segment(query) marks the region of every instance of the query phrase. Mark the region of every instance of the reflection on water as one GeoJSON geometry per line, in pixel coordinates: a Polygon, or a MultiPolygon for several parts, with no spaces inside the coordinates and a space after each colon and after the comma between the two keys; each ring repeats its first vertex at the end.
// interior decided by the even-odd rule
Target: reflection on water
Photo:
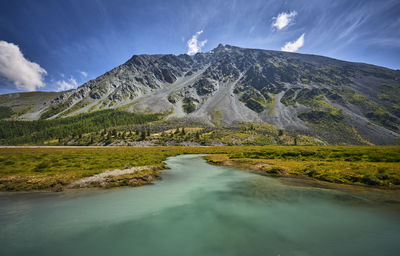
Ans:
{"type": "Polygon", "coordinates": [[[172,168],[163,174],[163,180],[152,186],[107,190],[72,191],[55,194],[0,195],[0,255],[184,255],[398,255],[400,235],[400,220],[398,212],[382,207],[374,200],[359,194],[313,187],[290,186],[276,179],[227,168],[208,165],[200,156],[188,155],[171,158],[167,163],[172,168]]]}
{"type": "Polygon", "coordinates": [[[338,203],[343,202],[349,202],[354,203],[367,201],[367,199],[356,197],[352,195],[330,190],[315,188],[294,187],[281,184],[278,179],[273,180],[264,178],[262,179],[255,177],[254,178],[248,179],[240,183],[232,184],[233,190],[238,194],[256,200],[263,200],[263,202],[271,205],[278,202],[281,203],[299,203],[305,200],[308,201],[329,201],[334,200],[338,203]]]}

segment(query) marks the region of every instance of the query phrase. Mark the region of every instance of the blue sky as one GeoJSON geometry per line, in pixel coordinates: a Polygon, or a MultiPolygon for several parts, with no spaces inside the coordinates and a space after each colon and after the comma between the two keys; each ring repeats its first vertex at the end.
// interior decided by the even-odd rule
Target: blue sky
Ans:
{"type": "Polygon", "coordinates": [[[242,47],[294,51],[301,53],[317,54],[350,61],[369,63],[400,70],[400,0],[346,0],[319,0],[273,1],[261,0],[181,1],[75,0],[0,0],[0,93],[35,90],[48,90],[53,91],[75,87],[125,62],[134,54],[172,53],[177,54],[200,51],[208,51],[223,43],[242,47]]]}

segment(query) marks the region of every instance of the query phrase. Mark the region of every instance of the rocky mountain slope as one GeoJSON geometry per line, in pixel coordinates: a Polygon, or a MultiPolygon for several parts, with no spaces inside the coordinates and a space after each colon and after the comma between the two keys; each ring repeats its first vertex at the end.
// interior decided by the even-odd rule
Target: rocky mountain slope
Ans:
{"type": "MultiPolygon", "coordinates": [[[[175,118],[194,119],[211,126],[225,126],[241,121],[273,124],[280,128],[320,138],[329,143],[368,144],[392,144],[400,137],[400,71],[366,64],[347,62],[321,56],[253,49],[247,49],[226,45],[220,45],[211,51],[194,55],[136,55],[126,62],[101,76],[82,85],[77,89],[54,94],[52,99],[42,96],[30,107],[12,117],[26,120],[59,118],[104,109],[120,109],[132,112],[164,112],[168,119],[175,118]]],[[[20,105],[29,106],[24,98],[14,94],[0,96],[0,106],[21,109],[20,105]]]]}

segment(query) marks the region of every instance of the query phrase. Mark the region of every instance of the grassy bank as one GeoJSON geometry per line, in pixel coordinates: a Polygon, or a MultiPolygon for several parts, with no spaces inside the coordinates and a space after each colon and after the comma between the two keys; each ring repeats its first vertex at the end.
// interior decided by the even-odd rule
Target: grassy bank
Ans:
{"type": "Polygon", "coordinates": [[[349,147],[269,147],[249,149],[248,151],[236,152],[228,154],[216,154],[205,157],[209,163],[218,165],[233,166],[249,169],[258,173],[276,176],[301,176],[334,183],[345,184],[353,184],[396,189],[400,189],[400,147],[393,146],[391,147],[366,147],[353,146],[349,147]]]}
{"type": "Polygon", "coordinates": [[[73,148],[0,148],[0,190],[5,191],[46,190],[59,190],[68,186],[71,182],[109,170],[118,169],[124,169],[136,166],[145,166],[149,165],[157,167],[164,168],[164,161],[170,156],[189,153],[227,153],[234,152],[228,147],[221,148],[189,147],[100,147],[96,148],[80,147],[73,148]]]}
{"type": "MultiPolygon", "coordinates": [[[[165,167],[163,161],[168,157],[183,154],[192,154],[196,153],[209,154],[206,158],[211,164],[231,165],[248,168],[258,172],[273,175],[294,175],[305,176],[320,180],[338,183],[366,185],[394,189],[400,188],[400,147],[359,146],[355,147],[317,146],[248,146],[236,147],[222,146],[220,147],[127,147],[69,148],[0,148],[0,190],[5,191],[46,190],[60,190],[67,187],[71,182],[109,170],[149,165],[161,168],[165,167]]],[[[115,185],[133,185],[131,183],[120,180],[115,185]]]]}

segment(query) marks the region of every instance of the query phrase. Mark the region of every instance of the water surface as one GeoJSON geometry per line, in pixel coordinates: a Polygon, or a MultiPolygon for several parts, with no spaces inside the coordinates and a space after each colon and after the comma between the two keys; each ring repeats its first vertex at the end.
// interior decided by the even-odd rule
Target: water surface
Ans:
{"type": "Polygon", "coordinates": [[[153,185],[134,188],[123,188],[108,190],[81,190],[56,193],[0,194],[0,255],[271,255],[397,255],[400,250],[400,216],[398,212],[380,206],[366,198],[339,191],[317,188],[293,186],[282,183],[279,179],[262,176],[230,168],[209,165],[198,155],[186,155],[171,158],[166,162],[171,169],[163,173],[163,180],[153,185]]]}

